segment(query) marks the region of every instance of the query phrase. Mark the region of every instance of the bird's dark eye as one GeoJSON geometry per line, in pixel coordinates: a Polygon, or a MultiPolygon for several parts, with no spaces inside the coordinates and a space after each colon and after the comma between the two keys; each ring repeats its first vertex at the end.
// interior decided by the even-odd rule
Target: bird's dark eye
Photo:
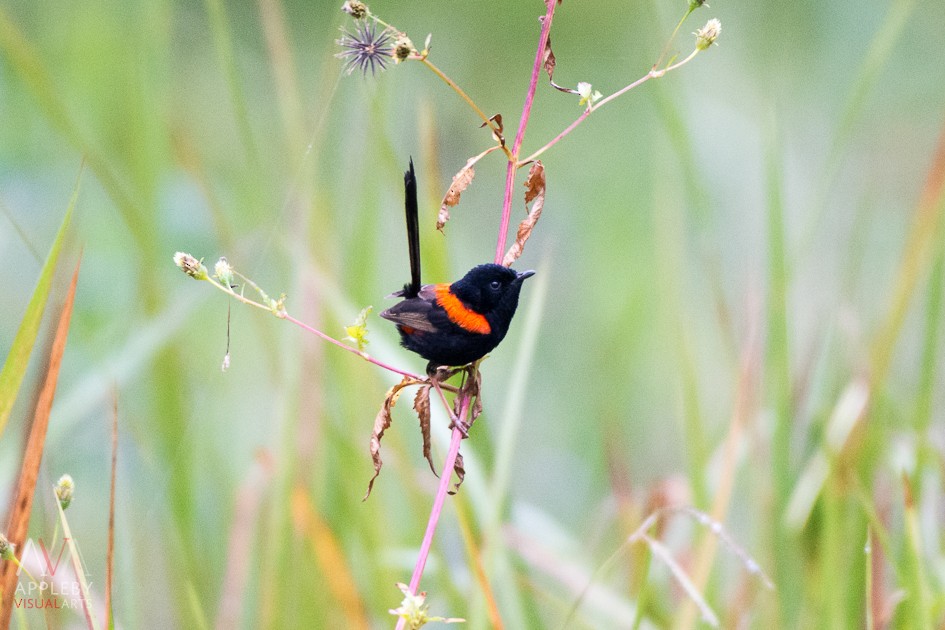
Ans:
{"type": "Polygon", "coordinates": [[[501,285],[500,281],[496,280],[495,280],[490,283],[491,290],[499,290],[501,286],[501,285]]]}

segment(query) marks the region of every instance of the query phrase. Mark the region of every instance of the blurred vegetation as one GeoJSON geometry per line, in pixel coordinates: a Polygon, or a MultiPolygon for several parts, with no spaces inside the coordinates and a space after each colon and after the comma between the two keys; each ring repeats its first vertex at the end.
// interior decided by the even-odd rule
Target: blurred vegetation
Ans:
{"type": "MultiPolygon", "coordinates": [[[[936,1],[758,2],[700,7],[671,49],[687,55],[693,31],[715,16],[724,24],[719,46],[607,106],[543,156],[549,184],[544,214],[517,267],[537,269],[506,342],[483,364],[485,412],[463,446],[467,475],[459,495],[449,499],[423,583],[433,614],[466,618],[470,628],[504,627],[686,627],[697,619],[663,560],[624,542],[655,509],[689,504],[713,517],[777,584],[768,591],[732,547],[683,514],[649,531],[669,548],[726,627],[939,627],[945,617],[945,448],[942,337],[945,66],[941,60],[945,4],[936,1]]],[[[0,355],[6,358],[85,161],[82,187],[50,302],[62,304],[80,249],[83,262],[38,487],[47,489],[65,472],[76,480],[69,521],[100,598],[105,577],[112,393],[117,390],[119,415],[114,607],[118,627],[389,627],[416,556],[436,482],[422,457],[415,416],[401,403],[384,443],[385,467],[368,502],[360,502],[372,471],[367,438],[392,376],[262,312],[232,303],[229,371],[220,370],[227,342],[227,298],[173,267],[174,251],[228,261],[274,296],[286,292],[291,314],[339,338],[366,305],[378,311],[407,278],[401,173],[412,154],[420,177],[425,281],[446,281],[493,257],[505,169],[500,152],[487,157],[442,236],[433,229],[438,204],[456,170],[492,142],[465,104],[420,64],[407,62],[374,76],[344,76],[336,42],[349,19],[334,2],[42,2],[0,2],[0,355]]],[[[514,135],[535,51],[542,2],[375,1],[370,8],[420,44],[432,32],[432,59],[514,135]]],[[[587,81],[607,95],[649,71],[686,4],[610,1],[561,4],[552,31],[559,84],[587,81]]],[[[31,407],[46,370],[37,349],[0,442],[0,505],[12,502],[31,407]]],[[[541,147],[581,113],[577,97],[556,92],[541,81],[522,155],[541,147]]],[[[370,315],[368,352],[416,372],[424,361],[399,349],[394,328],[370,315]]],[[[34,504],[30,536],[51,537],[58,515],[46,491],[34,504]]],[[[445,453],[447,418],[434,404],[435,462],[445,453]]],[[[38,627],[42,615],[14,614],[14,627],[38,627]]],[[[49,312],[36,347],[50,342],[56,319],[49,312]]],[[[83,621],[62,611],[53,628],[83,621]]],[[[523,216],[518,184],[512,221],[523,216]]]]}

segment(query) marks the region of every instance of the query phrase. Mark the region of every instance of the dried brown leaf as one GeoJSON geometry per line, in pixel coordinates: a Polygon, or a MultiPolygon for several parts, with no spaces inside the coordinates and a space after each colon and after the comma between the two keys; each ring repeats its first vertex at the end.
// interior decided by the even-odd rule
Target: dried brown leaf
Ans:
{"type": "Polygon", "coordinates": [[[504,130],[503,122],[502,119],[502,115],[499,113],[497,113],[489,119],[497,123],[498,129],[498,133],[502,134],[504,130]]]}
{"type": "Polygon", "coordinates": [[[470,410],[470,426],[479,416],[483,410],[483,406],[481,396],[481,389],[482,381],[481,372],[477,370],[475,372],[475,378],[470,380],[469,395],[473,397],[473,403],[470,410]]]}
{"type": "Polygon", "coordinates": [[[480,128],[486,127],[490,121],[496,123],[496,128],[492,129],[494,138],[500,143],[500,146],[505,146],[504,129],[501,114],[497,113],[488,119],[488,122],[481,123],[480,128]]]}
{"type": "Polygon", "coordinates": [[[525,198],[526,205],[530,203],[539,195],[544,195],[546,182],[544,169],[541,161],[536,161],[531,167],[527,178],[524,184],[526,189],[525,198]]]}
{"type": "Polygon", "coordinates": [[[477,419],[482,412],[483,408],[481,399],[478,395],[474,401],[471,409],[470,422],[470,426],[477,419]]]}
{"type": "Polygon", "coordinates": [[[449,208],[455,206],[459,203],[461,194],[468,188],[475,176],[474,165],[481,159],[493,151],[500,147],[494,146],[481,153],[468,159],[465,165],[453,176],[451,184],[447,192],[442,201],[437,220],[436,228],[441,231],[450,217],[449,208]]]}
{"type": "Polygon", "coordinates": [[[507,252],[503,260],[503,265],[510,266],[520,257],[524,249],[525,244],[541,215],[545,197],[546,187],[546,181],[544,168],[540,160],[532,165],[525,183],[526,190],[525,197],[526,209],[529,203],[533,204],[526,217],[519,225],[515,241],[507,252]]]}
{"type": "MultiPolygon", "coordinates": [[[[15,499],[11,508],[6,534],[10,542],[14,544],[18,559],[23,554],[40,465],[42,461],[49,420],[60,369],[68,335],[73,308],[81,259],[76,264],[66,299],[61,310],[50,349],[43,383],[34,404],[33,417],[24,453],[18,482],[15,491],[15,499]]],[[[17,582],[17,563],[3,561],[0,565],[0,628],[9,628],[17,582]]]]}
{"type": "Polygon", "coordinates": [[[380,443],[385,431],[391,426],[392,420],[391,412],[396,403],[402,389],[418,382],[409,377],[405,377],[402,381],[389,389],[375,419],[370,442],[370,452],[373,460],[374,474],[370,479],[367,491],[362,501],[367,500],[371,493],[374,482],[379,475],[383,464],[380,454],[380,443]]]}
{"type": "Polygon", "coordinates": [[[464,481],[465,473],[464,462],[461,453],[457,452],[457,453],[454,465],[454,471],[458,479],[453,489],[447,493],[454,496],[464,481]]]}
{"type": "Polygon", "coordinates": [[[367,492],[361,501],[365,501],[370,496],[375,479],[379,476],[383,463],[380,454],[380,442],[386,429],[390,427],[391,423],[391,416],[390,409],[385,398],[385,401],[375,418],[370,444],[370,452],[372,457],[374,469],[374,474],[369,481],[367,492]]]}
{"type": "MultiPolygon", "coordinates": [[[[556,64],[556,59],[552,49],[550,33],[549,33],[543,55],[543,67],[549,78],[553,83],[553,76],[556,64]]],[[[540,19],[544,22],[544,16],[540,19]]]]}
{"type": "MultiPolygon", "coordinates": [[[[551,86],[560,91],[568,93],[578,93],[577,90],[572,89],[559,85],[553,80],[553,76],[556,65],[556,58],[552,50],[551,39],[550,34],[549,34],[543,55],[543,67],[548,76],[551,86]]],[[[544,21],[543,15],[539,20],[544,21]]]]}
{"type": "Polygon", "coordinates": [[[415,396],[413,408],[417,413],[421,431],[423,444],[423,455],[427,460],[434,475],[438,476],[432,461],[431,452],[431,437],[430,432],[431,414],[430,391],[432,387],[430,384],[419,388],[415,396]]]}

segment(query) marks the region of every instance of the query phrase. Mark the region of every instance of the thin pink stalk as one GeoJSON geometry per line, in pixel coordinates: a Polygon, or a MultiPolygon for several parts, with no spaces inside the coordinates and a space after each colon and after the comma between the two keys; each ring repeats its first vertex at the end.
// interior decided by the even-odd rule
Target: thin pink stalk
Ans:
{"type": "Polygon", "coordinates": [[[555,11],[557,0],[545,0],[547,8],[542,24],[541,33],[533,67],[529,87],[526,96],[517,132],[513,143],[512,154],[507,169],[506,186],[503,201],[502,215],[499,228],[495,258],[495,263],[499,264],[503,261],[511,214],[511,203],[515,172],[518,166],[518,154],[521,147],[533,104],[539,77],[543,66],[544,56],[555,11]]]}
{"type": "Polygon", "coordinates": [[[511,215],[511,206],[515,175],[517,168],[516,163],[516,159],[511,159],[507,165],[506,182],[503,200],[503,208],[495,257],[495,264],[500,264],[504,258],[508,229],[511,215]]]}
{"type": "Polygon", "coordinates": [[[632,89],[653,78],[659,78],[669,72],[678,68],[692,60],[700,50],[696,49],[685,59],[659,71],[654,67],[645,75],[586,109],[577,119],[548,143],[520,162],[519,165],[533,161],[570,133],[593,112],[632,89]]]}
{"type": "MultiPolygon", "coordinates": [[[[496,248],[495,263],[500,264],[504,256],[511,214],[511,204],[515,173],[519,164],[517,158],[524,139],[524,134],[529,120],[542,67],[557,0],[545,0],[547,9],[543,21],[530,81],[517,131],[508,164],[502,214],[496,248]]],[[[409,585],[409,592],[416,595],[432,544],[433,539],[447,494],[463,434],[459,427],[464,425],[469,411],[471,397],[461,389],[460,411],[453,428],[450,446],[444,464],[440,481],[419,553],[409,585]]],[[[406,619],[400,618],[396,626],[396,630],[403,630],[406,619]]],[[[354,350],[343,344],[339,344],[343,347],[354,350]]],[[[326,338],[336,343],[332,338],[326,338]]]]}
{"type": "Polygon", "coordinates": [[[531,162],[553,146],[567,135],[589,116],[593,110],[587,108],[575,121],[544,146],[528,157],[524,162],[531,162]]]}
{"type": "Polygon", "coordinates": [[[297,319],[284,312],[277,315],[280,317],[295,324],[296,325],[328,342],[359,356],[367,361],[387,370],[415,380],[421,381],[425,378],[400,369],[383,362],[356,348],[348,345],[297,319]]]}
{"type": "Polygon", "coordinates": [[[208,275],[206,269],[203,269],[203,275],[199,279],[209,282],[213,286],[235,299],[243,303],[268,312],[292,323],[324,340],[352,353],[377,366],[387,370],[418,381],[424,381],[424,377],[402,370],[376,359],[360,349],[346,344],[295,318],[290,315],[272,300],[250,279],[233,270],[233,274],[240,277],[248,286],[259,292],[267,303],[265,304],[255,301],[235,292],[232,287],[225,283],[219,282],[208,275]]]}
{"type": "MultiPolygon", "coordinates": [[[[409,585],[410,593],[417,595],[420,582],[431,548],[433,539],[448,491],[463,434],[459,427],[464,424],[469,411],[470,397],[467,393],[461,392],[462,397],[458,421],[454,425],[451,441],[442,472],[441,477],[420,550],[409,585]]],[[[396,626],[396,630],[403,630],[405,623],[405,618],[400,618],[396,626]]]]}

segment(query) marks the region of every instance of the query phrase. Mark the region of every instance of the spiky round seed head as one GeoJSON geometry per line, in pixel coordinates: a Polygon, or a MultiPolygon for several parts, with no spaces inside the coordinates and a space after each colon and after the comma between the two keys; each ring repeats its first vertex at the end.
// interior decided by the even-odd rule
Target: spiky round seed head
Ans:
{"type": "Polygon", "coordinates": [[[385,70],[393,52],[392,43],[392,38],[387,28],[379,31],[374,24],[367,21],[359,22],[354,32],[343,31],[343,35],[337,42],[343,49],[336,57],[344,60],[344,72],[349,75],[359,68],[365,77],[369,69],[373,75],[379,70],[385,70]]]}
{"type": "Polygon", "coordinates": [[[415,50],[411,40],[404,34],[400,34],[400,36],[395,40],[392,54],[397,64],[407,59],[415,50]]]}
{"type": "Polygon", "coordinates": [[[182,252],[176,252],[173,258],[175,264],[189,276],[199,280],[204,280],[208,279],[208,273],[206,268],[201,261],[186,253],[182,252]]]}
{"type": "Polygon", "coordinates": [[[368,7],[364,3],[357,0],[347,0],[342,6],[342,11],[350,15],[356,19],[362,19],[368,15],[369,13],[368,7]]]}

